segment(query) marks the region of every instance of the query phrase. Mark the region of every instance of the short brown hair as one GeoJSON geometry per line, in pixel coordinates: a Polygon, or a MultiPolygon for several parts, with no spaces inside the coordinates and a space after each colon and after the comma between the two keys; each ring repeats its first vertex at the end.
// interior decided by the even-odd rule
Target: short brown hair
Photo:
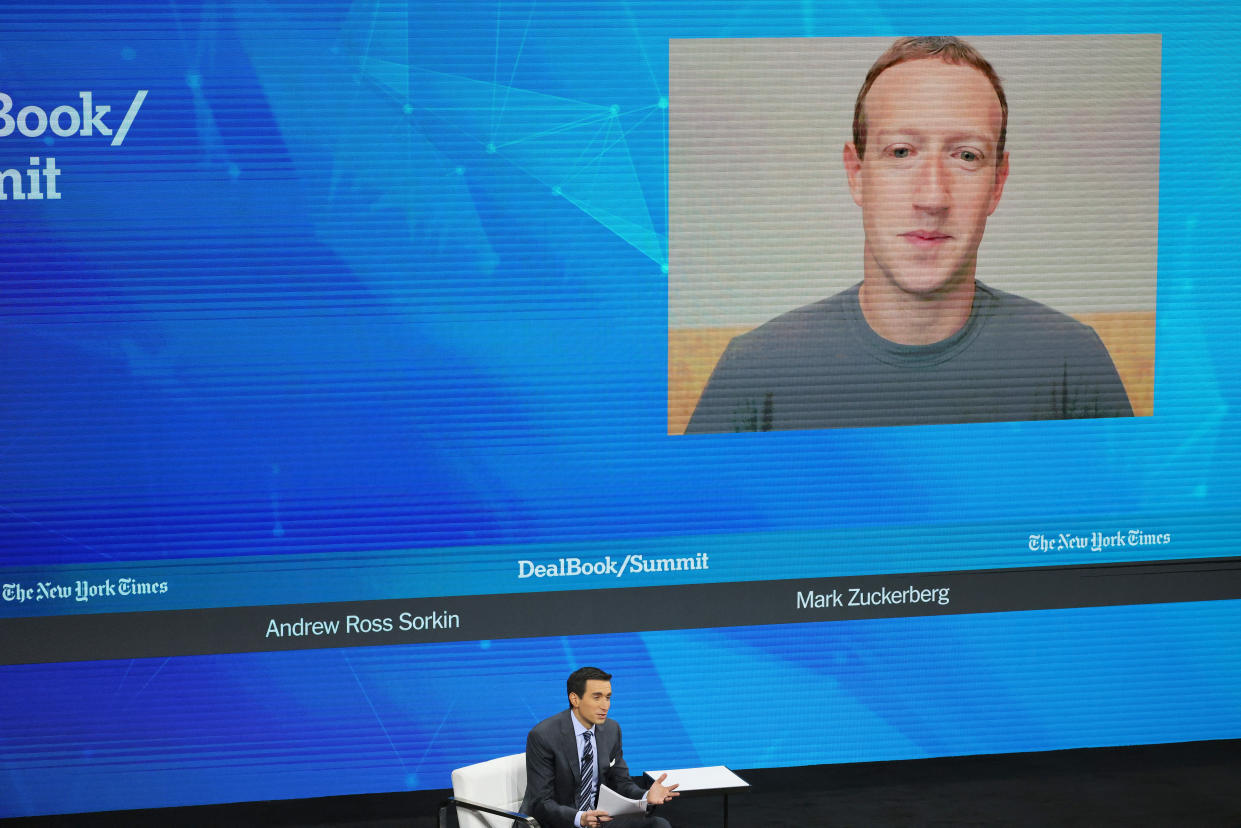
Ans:
{"type": "Polygon", "coordinates": [[[946,36],[908,37],[897,39],[877,60],[870,69],[856,99],[853,124],[853,140],[859,160],[864,156],[867,128],[864,107],[864,99],[881,73],[898,64],[915,60],[933,58],[955,65],[968,65],[983,73],[991,83],[1000,103],[1002,116],[1001,127],[997,144],[996,165],[1002,160],[1005,143],[1008,112],[1006,97],[999,77],[989,62],[972,46],[957,37],[946,36]]]}

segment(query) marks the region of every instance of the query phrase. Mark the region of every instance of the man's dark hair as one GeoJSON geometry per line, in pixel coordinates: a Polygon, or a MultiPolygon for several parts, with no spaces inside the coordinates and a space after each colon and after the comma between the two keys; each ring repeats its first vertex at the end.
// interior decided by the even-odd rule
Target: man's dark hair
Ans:
{"type": "Polygon", "coordinates": [[[991,83],[1000,103],[1002,117],[995,162],[997,166],[1001,163],[1005,146],[1008,109],[1006,98],[1000,79],[991,64],[972,46],[958,38],[949,36],[906,37],[896,40],[872,65],[857,96],[853,124],[853,141],[859,159],[864,157],[867,130],[864,102],[866,96],[880,74],[893,66],[915,60],[934,58],[953,65],[969,65],[984,74],[991,83]]]}
{"type": "Polygon", "coordinates": [[[570,675],[567,681],[567,693],[576,695],[580,698],[585,697],[586,685],[589,680],[611,681],[612,675],[596,667],[580,667],[570,675]]]}

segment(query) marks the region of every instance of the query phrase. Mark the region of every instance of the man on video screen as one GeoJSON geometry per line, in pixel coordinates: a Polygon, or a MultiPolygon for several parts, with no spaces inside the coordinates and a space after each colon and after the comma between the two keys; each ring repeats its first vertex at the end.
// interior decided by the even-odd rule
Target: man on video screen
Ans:
{"type": "Polygon", "coordinates": [[[844,164],[852,197],[861,210],[865,239],[861,283],[829,298],[782,315],[731,342],[717,364],[685,433],[1133,416],[1130,401],[1106,347],[1091,328],[1041,304],[990,287],[976,280],[977,255],[988,217],[997,209],[1010,170],[1005,145],[1008,109],[1003,87],[991,65],[971,46],[954,37],[916,37],[897,40],[871,67],[856,100],[852,141],[844,146],[844,164]]]}

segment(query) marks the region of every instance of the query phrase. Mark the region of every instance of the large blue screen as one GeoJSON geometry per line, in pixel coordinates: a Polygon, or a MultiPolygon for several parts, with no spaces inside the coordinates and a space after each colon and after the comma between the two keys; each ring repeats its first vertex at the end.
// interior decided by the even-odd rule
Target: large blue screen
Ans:
{"type": "MultiPolygon", "coordinates": [[[[1231,635],[1241,621],[1233,539],[1241,529],[1238,184],[1241,168],[1227,134],[1241,116],[1233,11],[1084,2],[971,9],[911,3],[198,2],[7,4],[0,10],[0,258],[0,631],[0,817],[449,787],[451,768],[521,750],[529,727],[561,707],[566,673],[589,662],[611,670],[631,767],[766,767],[1241,737],[1241,661],[1231,635]],[[1077,36],[1127,37],[1159,62],[1150,231],[1109,256],[1151,264],[1153,281],[1133,306],[1083,309],[1144,315],[1152,326],[1142,417],[689,435],[670,426],[680,282],[674,126],[681,101],[670,90],[670,43],[794,39],[892,38],[909,33],[1016,39],[1027,57],[1077,36]],[[823,595],[854,589],[859,602],[835,612],[823,595]]],[[[1057,149],[1098,159],[1076,186],[1104,198],[1137,142],[1126,130],[1125,89],[1105,88],[1116,134],[1064,136],[1057,149]]],[[[1059,259],[1082,303],[1107,292],[1094,251],[1070,249],[1059,259]]],[[[1070,121],[1095,114],[1058,97],[1059,64],[1046,66],[1046,105],[1070,121]]],[[[1025,238],[1012,220],[1013,243],[1057,251],[1057,238],[1025,238]]],[[[1034,195],[1072,184],[1046,178],[1023,184],[1034,195]]],[[[823,149],[840,191],[839,145],[823,149]]],[[[1013,177],[1020,173],[1022,137],[1013,129],[1013,177]]],[[[855,90],[869,65],[850,63],[855,90]]],[[[1083,227],[1106,216],[1066,216],[1083,227]]]]}

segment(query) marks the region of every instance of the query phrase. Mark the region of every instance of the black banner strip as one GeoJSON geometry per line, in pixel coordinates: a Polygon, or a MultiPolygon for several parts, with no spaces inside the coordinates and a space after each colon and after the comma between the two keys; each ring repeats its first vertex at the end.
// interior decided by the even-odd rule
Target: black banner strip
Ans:
{"type": "Polygon", "coordinates": [[[408,599],[12,618],[0,620],[0,665],[212,654],[741,626],[1233,599],[1241,597],[1241,558],[822,578],[408,599]]]}

